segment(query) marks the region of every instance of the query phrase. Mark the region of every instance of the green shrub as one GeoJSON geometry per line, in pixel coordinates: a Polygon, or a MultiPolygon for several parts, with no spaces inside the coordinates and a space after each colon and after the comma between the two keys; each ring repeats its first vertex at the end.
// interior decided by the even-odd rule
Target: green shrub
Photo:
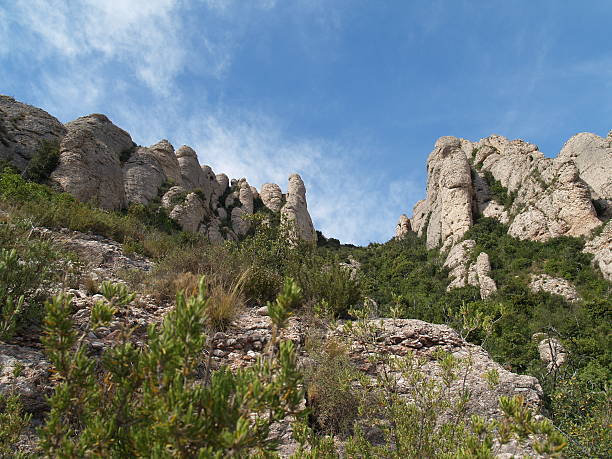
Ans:
{"type": "MultiPolygon", "coordinates": [[[[130,330],[124,323],[116,344],[103,353],[98,371],[96,360],[88,356],[70,320],[70,299],[61,296],[48,303],[43,343],[57,375],[58,384],[49,400],[50,412],[41,433],[40,447],[49,457],[246,457],[254,454],[269,455],[277,448],[276,440],[270,436],[270,425],[290,415],[301,416],[300,404],[302,397],[294,347],[290,341],[274,340],[267,356],[251,367],[233,372],[223,369],[211,373],[205,368],[204,379],[199,378],[209,305],[202,280],[197,295],[193,297],[177,296],[176,306],[158,327],[150,324],[147,343],[139,349],[129,341],[130,330]]],[[[107,323],[116,311],[129,306],[132,297],[123,288],[107,286],[104,293],[107,299],[96,304],[86,333],[107,323]]],[[[295,289],[291,283],[276,303],[278,311],[288,308],[297,300],[295,289]]]]}
{"type": "Polygon", "coordinates": [[[31,158],[23,175],[27,179],[38,183],[42,183],[46,181],[59,164],[59,142],[42,141],[42,142],[39,148],[31,158]]]}

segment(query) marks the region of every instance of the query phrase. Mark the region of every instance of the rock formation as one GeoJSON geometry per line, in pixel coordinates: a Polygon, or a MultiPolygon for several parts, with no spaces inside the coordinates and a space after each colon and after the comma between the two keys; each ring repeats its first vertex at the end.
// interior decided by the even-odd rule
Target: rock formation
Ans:
{"type": "MultiPolygon", "coordinates": [[[[427,198],[416,203],[410,220],[413,230],[420,235],[425,235],[428,248],[438,247],[446,252],[460,241],[471,226],[475,216],[491,217],[509,226],[508,233],[516,238],[542,241],[561,236],[587,236],[609,216],[612,185],[612,138],[604,139],[593,134],[583,133],[575,136],[567,142],[558,156],[553,159],[545,157],[535,145],[519,140],[509,140],[502,136],[492,135],[477,142],[451,137],[440,137],[427,162],[427,198]]],[[[597,251],[595,241],[588,250],[597,254],[598,260],[607,259],[606,251],[597,251]]],[[[602,270],[606,268],[604,262],[598,264],[602,270]]]]}
{"type": "Polygon", "coordinates": [[[443,266],[449,269],[449,277],[451,281],[448,286],[447,290],[464,287],[468,285],[479,287],[481,299],[485,299],[497,290],[497,286],[494,280],[490,276],[491,268],[488,255],[484,252],[479,253],[475,261],[471,262],[471,255],[476,243],[472,240],[466,240],[457,244],[450,250],[443,266]]]}
{"type": "Polygon", "coordinates": [[[559,154],[559,158],[572,161],[576,164],[581,179],[587,183],[599,214],[603,218],[612,218],[612,137],[603,138],[591,133],[579,133],[567,141],[559,154]]]}
{"type": "Polygon", "coordinates": [[[301,178],[298,174],[292,174],[289,178],[288,189],[286,201],[281,210],[281,218],[291,226],[290,230],[291,236],[309,242],[316,242],[317,239],[315,230],[310,216],[308,212],[306,198],[306,190],[303,182],[301,178]]]}
{"type": "Polygon", "coordinates": [[[19,102],[12,98],[4,95],[0,95],[0,161],[6,161],[12,164],[20,170],[24,170],[32,157],[41,147],[42,143],[47,142],[54,145],[58,145],[60,140],[66,133],[66,129],[58,120],[41,109],[19,102]]]}
{"type": "Polygon", "coordinates": [[[405,214],[402,214],[399,219],[397,226],[396,224],[395,237],[397,239],[401,239],[407,235],[408,233],[412,231],[410,220],[405,214]]]}
{"type": "Polygon", "coordinates": [[[79,200],[91,203],[105,209],[124,209],[133,204],[161,203],[171,217],[185,230],[203,233],[216,243],[246,235],[251,225],[244,217],[253,213],[259,198],[269,210],[278,214],[284,206],[283,216],[295,223],[295,235],[309,241],[317,240],[307,208],[304,184],[298,175],[290,177],[287,203],[279,186],[265,183],[262,195],[244,179],[230,181],[226,174],[215,174],[210,166],[200,165],[197,154],[191,147],[183,146],[176,151],[169,141],[164,139],[149,147],[137,146],[126,131],[116,126],[105,115],[93,114],[79,118],[64,125],[42,110],[0,95],[0,161],[6,161],[21,170],[26,170],[31,159],[44,147],[50,145],[59,151],[59,164],[51,174],[50,181],[79,200]]]}
{"type": "Polygon", "coordinates": [[[538,352],[543,363],[545,363],[549,372],[556,370],[562,366],[567,361],[567,351],[558,339],[553,337],[549,337],[544,333],[537,333],[532,336],[534,340],[538,341],[538,352]]]}
{"type": "Polygon", "coordinates": [[[598,268],[599,268],[605,279],[612,281],[612,221],[611,219],[604,227],[601,233],[586,243],[583,252],[593,254],[593,265],[598,268]]]}
{"type": "Polygon", "coordinates": [[[105,115],[94,114],[79,118],[66,124],[67,134],[61,139],[59,164],[51,175],[51,179],[59,184],[63,190],[71,194],[79,200],[92,203],[106,209],[117,209],[125,207],[126,203],[121,162],[121,156],[132,149],[134,144],[129,134],[112,123],[105,115]]]}
{"type": "Polygon", "coordinates": [[[542,291],[561,296],[562,297],[571,302],[579,301],[581,299],[574,286],[567,280],[560,278],[556,278],[543,273],[538,275],[532,275],[530,284],[529,285],[530,289],[535,292],[542,291]]]}

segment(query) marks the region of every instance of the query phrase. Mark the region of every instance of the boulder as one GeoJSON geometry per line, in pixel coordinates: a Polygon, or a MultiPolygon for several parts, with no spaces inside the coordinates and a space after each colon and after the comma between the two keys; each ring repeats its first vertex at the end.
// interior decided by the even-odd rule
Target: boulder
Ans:
{"type": "Polygon", "coordinates": [[[17,101],[9,96],[0,95],[0,161],[8,161],[20,170],[24,170],[31,159],[44,143],[52,145],[59,145],[61,139],[67,131],[60,121],[43,110],[17,101]]]}
{"type": "Polygon", "coordinates": [[[306,189],[302,180],[298,174],[292,174],[289,178],[288,189],[286,201],[281,210],[281,219],[289,225],[289,236],[293,239],[300,239],[309,242],[316,243],[317,239],[316,233],[309,213],[307,208],[306,195],[306,189]]]}
{"type": "Polygon", "coordinates": [[[531,281],[529,285],[530,289],[534,292],[542,291],[561,296],[568,301],[573,302],[579,301],[581,299],[572,283],[562,278],[557,278],[544,273],[531,276],[531,281]]]}
{"type": "Polygon", "coordinates": [[[475,262],[471,262],[471,254],[476,244],[474,240],[465,240],[452,247],[448,254],[443,266],[449,269],[449,277],[451,281],[447,287],[447,291],[469,285],[479,287],[481,299],[485,299],[497,290],[496,282],[490,277],[491,268],[488,254],[481,252],[477,257],[475,262]]]}
{"type": "Polygon", "coordinates": [[[246,179],[242,178],[239,182],[238,198],[240,202],[242,209],[248,214],[253,214],[254,208],[254,198],[252,190],[246,179]]]}
{"type": "Polygon", "coordinates": [[[80,201],[91,202],[105,209],[116,209],[125,207],[126,202],[121,161],[134,148],[134,144],[129,134],[112,123],[105,115],[93,114],[75,120],[66,124],[67,133],[60,142],[60,152],[59,165],[51,175],[51,180],[57,183],[65,191],[71,194],[80,201]]]}
{"type": "Polygon", "coordinates": [[[183,202],[176,204],[170,213],[170,218],[174,219],[181,227],[184,231],[195,232],[199,231],[201,223],[205,220],[206,214],[204,204],[196,193],[190,192],[192,193],[187,194],[183,202]]]}
{"type": "Polygon", "coordinates": [[[405,214],[402,214],[399,219],[398,223],[395,230],[395,239],[401,239],[407,235],[408,233],[412,231],[410,220],[405,214]]]}
{"type": "Polygon", "coordinates": [[[159,155],[155,153],[150,149],[145,147],[139,147],[123,166],[125,196],[128,204],[136,203],[146,205],[152,200],[158,197],[159,189],[168,179],[159,160],[159,155]]]}
{"type": "Polygon", "coordinates": [[[532,336],[538,343],[538,351],[542,362],[545,363],[549,372],[556,370],[562,366],[567,361],[567,351],[558,339],[554,337],[549,337],[544,333],[537,333],[532,336]]]}
{"type": "Polygon", "coordinates": [[[261,188],[260,196],[263,203],[267,208],[274,212],[279,212],[283,205],[283,195],[281,189],[277,184],[269,183],[264,183],[261,188]]]}
{"type": "Polygon", "coordinates": [[[243,218],[249,214],[241,207],[234,207],[231,212],[231,218],[232,228],[235,234],[239,237],[244,237],[248,232],[250,228],[250,222],[249,222],[243,218]]]}

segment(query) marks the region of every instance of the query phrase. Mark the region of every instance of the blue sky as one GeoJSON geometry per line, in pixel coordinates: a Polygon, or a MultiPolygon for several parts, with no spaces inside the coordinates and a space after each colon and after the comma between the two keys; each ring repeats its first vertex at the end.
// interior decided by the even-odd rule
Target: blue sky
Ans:
{"type": "Polygon", "coordinates": [[[92,112],[104,113],[130,133],[136,142],[145,146],[166,137],[177,147],[185,143],[197,150],[201,162],[233,177],[246,177],[253,186],[275,181],[285,190],[288,175],[297,170],[307,184],[309,208],[318,229],[343,241],[363,244],[390,239],[399,214],[408,213],[425,192],[425,161],[437,138],[448,134],[476,140],[494,133],[535,142],[546,155],[554,156],[570,136],[583,130],[606,136],[612,125],[612,3],[608,1],[559,1],[259,0],[129,0],[0,0],[0,92],[43,108],[64,122],[92,112]]]}

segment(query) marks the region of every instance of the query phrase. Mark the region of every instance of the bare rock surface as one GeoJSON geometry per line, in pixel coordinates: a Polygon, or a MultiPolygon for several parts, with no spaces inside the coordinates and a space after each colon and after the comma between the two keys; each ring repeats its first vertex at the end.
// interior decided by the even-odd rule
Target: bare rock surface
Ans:
{"type": "Polygon", "coordinates": [[[436,143],[433,151],[429,156],[427,163],[428,178],[427,182],[426,215],[426,241],[428,249],[441,246],[443,250],[447,250],[460,240],[465,233],[471,226],[473,221],[472,208],[472,189],[470,165],[461,145],[460,139],[453,137],[441,137],[436,143]]]}
{"type": "Polygon", "coordinates": [[[584,132],[575,135],[566,142],[559,154],[560,159],[573,161],[577,166],[580,177],[588,184],[593,199],[601,210],[600,215],[605,218],[612,218],[612,137],[603,138],[591,133],[584,132]]]}
{"type": "Polygon", "coordinates": [[[126,200],[128,204],[136,203],[145,205],[158,196],[159,190],[163,183],[168,180],[163,167],[159,160],[160,154],[148,148],[140,147],[136,150],[125,164],[123,168],[126,200]]]}
{"type": "Polygon", "coordinates": [[[129,134],[112,123],[105,115],[93,114],[75,120],[66,124],[67,133],[61,141],[59,165],[51,175],[51,179],[59,184],[63,190],[71,194],[80,201],[92,202],[103,208],[110,209],[118,209],[124,207],[126,202],[124,189],[123,176],[120,160],[122,153],[133,148],[134,144],[129,134]]]}
{"type": "Polygon", "coordinates": [[[61,139],[66,133],[66,129],[57,119],[41,109],[20,102],[6,95],[0,95],[0,159],[10,162],[20,170],[24,170],[32,157],[40,148],[44,141],[52,144],[59,144],[61,139]]]}
{"type": "Polygon", "coordinates": [[[288,188],[286,202],[281,210],[281,218],[291,226],[290,232],[292,237],[309,242],[316,242],[317,239],[315,230],[309,213],[307,208],[306,195],[306,189],[301,177],[297,174],[292,174],[289,178],[288,188]]]}
{"type": "Polygon", "coordinates": [[[449,269],[449,277],[451,280],[447,288],[447,291],[469,285],[480,288],[480,295],[482,299],[486,299],[497,290],[497,286],[494,280],[490,276],[491,268],[488,254],[484,252],[479,253],[475,261],[471,262],[471,254],[476,244],[474,240],[465,240],[455,245],[449,252],[443,266],[449,269]]]}
{"type": "Polygon", "coordinates": [[[203,222],[206,216],[206,211],[203,203],[198,194],[192,192],[192,193],[187,194],[183,201],[175,205],[169,216],[177,222],[184,231],[197,232],[200,228],[201,223],[203,222]]]}
{"type": "Polygon", "coordinates": [[[261,189],[260,196],[264,205],[269,209],[274,212],[279,212],[283,205],[283,194],[280,187],[276,184],[270,183],[263,184],[261,189]]]}
{"type": "Polygon", "coordinates": [[[198,161],[196,152],[190,147],[183,145],[175,152],[178,159],[179,166],[182,179],[182,185],[185,189],[190,190],[201,189],[202,191],[205,181],[205,176],[198,161]]]}
{"type": "Polygon", "coordinates": [[[395,230],[395,239],[401,239],[407,235],[408,233],[412,231],[410,220],[404,213],[400,217],[395,230]]]}
{"type": "Polygon", "coordinates": [[[562,297],[571,302],[579,301],[581,299],[572,283],[565,279],[561,278],[557,278],[544,273],[536,275],[532,275],[530,284],[529,285],[530,289],[535,292],[542,291],[561,296],[562,297]]]}
{"type": "Polygon", "coordinates": [[[162,140],[148,147],[152,155],[156,158],[160,165],[167,180],[173,182],[171,183],[179,187],[182,183],[182,180],[178,160],[175,154],[174,148],[167,139],[162,139],[162,140]]]}
{"type": "Polygon", "coordinates": [[[583,252],[594,255],[592,264],[600,270],[606,279],[612,281],[612,220],[607,222],[602,231],[599,235],[593,238],[586,243],[583,252]]]}

